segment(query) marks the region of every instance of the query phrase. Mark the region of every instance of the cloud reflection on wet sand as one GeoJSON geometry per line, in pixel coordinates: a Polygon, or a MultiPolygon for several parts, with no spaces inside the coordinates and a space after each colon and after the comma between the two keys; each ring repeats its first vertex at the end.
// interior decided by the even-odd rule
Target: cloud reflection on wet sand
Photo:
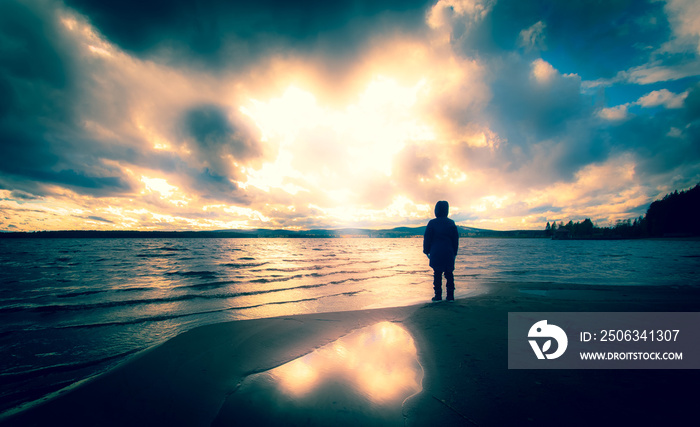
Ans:
{"type": "Polygon", "coordinates": [[[335,425],[351,424],[362,425],[403,425],[402,404],[409,397],[420,391],[423,371],[418,361],[413,339],[405,329],[391,322],[381,322],[371,326],[355,331],[302,357],[271,370],[248,377],[226,402],[215,425],[222,424],[222,420],[250,421],[263,425],[284,419],[289,424],[300,424],[323,425],[331,422],[335,425]]]}

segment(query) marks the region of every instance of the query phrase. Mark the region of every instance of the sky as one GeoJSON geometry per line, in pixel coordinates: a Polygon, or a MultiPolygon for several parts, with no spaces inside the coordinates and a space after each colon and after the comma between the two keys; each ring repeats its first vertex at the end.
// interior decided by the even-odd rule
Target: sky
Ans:
{"type": "Polygon", "coordinates": [[[459,225],[498,230],[543,229],[547,222],[590,219],[601,227],[643,215],[651,202],[672,191],[690,188],[700,181],[700,3],[695,0],[641,1],[415,0],[320,1],[136,0],[1,0],[0,5],[0,231],[119,229],[142,230],[372,228],[425,225],[439,199],[450,202],[450,215],[459,225]]]}

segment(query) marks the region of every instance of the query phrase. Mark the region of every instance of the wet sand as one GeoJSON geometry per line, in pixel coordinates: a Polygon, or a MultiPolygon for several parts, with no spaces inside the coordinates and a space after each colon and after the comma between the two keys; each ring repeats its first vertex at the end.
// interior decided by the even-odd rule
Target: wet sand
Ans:
{"type": "Polygon", "coordinates": [[[594,312],[617,311],[657,312],[670,311],[699,311],[700,291],[690,288],[677,289],[564,286],[536,284],[498,284],[482,295],[453,302],[426,303],[409,307],[282,317],[231,322],[197,328],[137,356],[113,370],[41,404],[0,421],[1,425],[174,425],[181,426],[228,425],[494,425],[545,425],[634,424],[646,425],[687,423],[695,418],[700,370],[508,370],[507,365],[507,312],[584,311],[594,312]],[[337,385],[316,391],[318,395],[334,401],[315,409],[290,413],[289,406],[280,405],[262,388],[256,388],[253,398],[246,381],[255,376],[327,346],[349,333],[385,321],[392,322],[406,329],[412,336],[422,370],[422,390],[404,401],[399,410],[382,411],[337,385]],[[345,402],[332,398],[342,394],[345,402]]]}

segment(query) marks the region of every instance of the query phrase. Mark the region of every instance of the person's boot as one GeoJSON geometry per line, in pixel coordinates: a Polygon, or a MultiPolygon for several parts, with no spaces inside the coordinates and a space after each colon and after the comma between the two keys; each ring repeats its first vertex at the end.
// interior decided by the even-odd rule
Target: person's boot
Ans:
{"type": "Polygon", "coordinates": [[[440,271],[434,271],[434,277],[433,286],[435,295],[432,299],[432,301],[441,301],[442,299],[442,272],[440,271]]]}
{"type": "Polygon", "coordinates": [[[452,272],[445,272],[446,282],[446,300],[449,301],[454,301],[454,288],[455,290],[454,276],[452,272]]]}

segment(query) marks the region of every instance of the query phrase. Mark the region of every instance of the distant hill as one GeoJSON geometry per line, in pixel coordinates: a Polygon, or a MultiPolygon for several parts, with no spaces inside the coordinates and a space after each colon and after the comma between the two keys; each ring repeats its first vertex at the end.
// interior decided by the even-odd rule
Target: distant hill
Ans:
{"type": "Polygon", "coordinates": [[[251,237],[251,235],[240,231],[150,231],[125,230],[65,230],[61,231],[14,232],[4,232],[0,233],[0,238],[223,238],[234,238],[251,237]]]}
{"type": "MultiPolygon", "coordinates": [[[[425,226],[418,227],[398,227],[390,229],[371,229],[353,228],[331,229],[314,229],[297,231],[291,230],[261,229],[246,231],[249,236],[264,237],[366,237],[394,238],[407,237],[422,237],[425,232],[425,226]]],[[[534,231],[498,231],[468,227],[458,226],[461,237],[544,237],[544,233],[538,230],[534,231]]],[[[219,232],[231,232],[228,230],[223,230],[219,232]]]]}
{"type": "MultiPolygon", "coordinates": [[[[347,237],[386,238],[423,237],[425,230],[425,226],[418,227],[400,227],[378,230],[353,228],[331,229],[293,230],[273,229],[233,230],[199,231],[145,231],[123,230],[106,231],[96,230],[76,230],[25,232],[8,232],[0,233],[0,238],[336,238],[347,237]]],[[[499,231],[458,226],[460,237],[546,237],[545,232],[538,230],[527,230],[499,231]]]]}

